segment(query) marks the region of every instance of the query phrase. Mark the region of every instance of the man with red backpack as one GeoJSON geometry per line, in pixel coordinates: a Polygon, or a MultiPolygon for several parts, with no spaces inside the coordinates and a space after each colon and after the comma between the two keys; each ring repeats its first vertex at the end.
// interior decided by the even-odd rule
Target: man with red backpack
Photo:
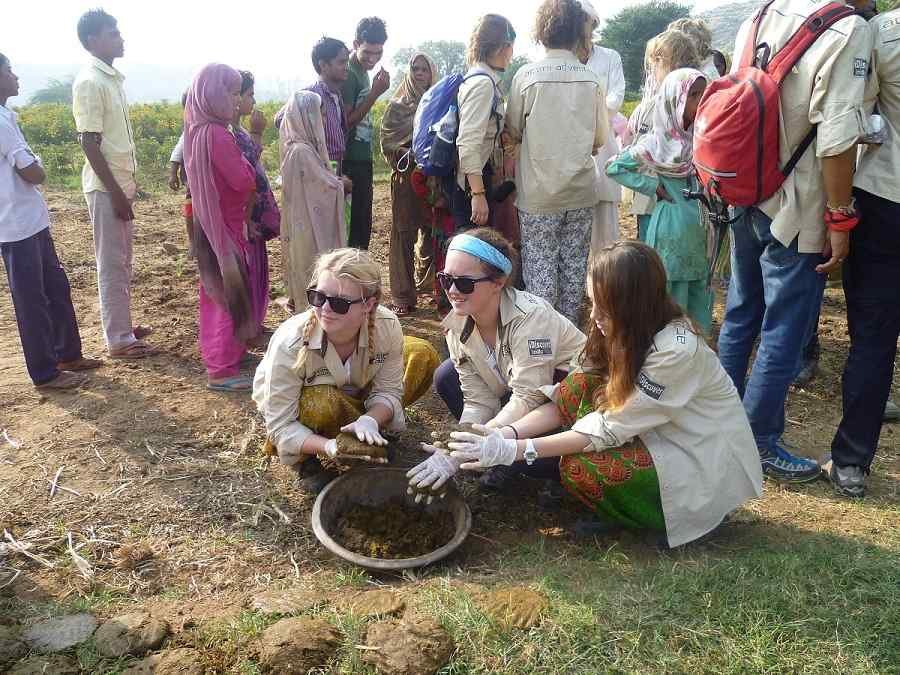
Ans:
{"type": "MultiPolygon", "coordinates": [[[[839,4],[812,0],[773,0],[741,28],[736,41],[734,75],[750,62],[767,71],[766,64],[777,64],[773,78],[778,96],[773,108],[757,110],[761,132],[764,118],[774,124],[773,113],[778,113],[777,147],[770,136],[758,145],[760,157],[778,147],[777,165],[782,175],[772,177],[770,156],[767,176],[763,176],[763,162],[760,158],[758,185],[745,173],[738,188],[753,187],[745,201],[735,200],[737,220],[732,225],[732,276],[719,343],[720,360],[741,394],[757,442],[764,473],[786,483],[816,480],[821,473],[818,463],[792,453],[783,441],[785,400],[823,294],[826,274],[842,264],[850,250],[850,231],[859,220],[851,194],[857,142],[865,132],[863,98],[873,43],[866,22],[839,4]],[[752,373],[747,377],[748,362],[757,337],[760,341],[752,373]],[[805,43],[793,36],[813,35],[805,43]]],[[[701,104],[695,143],[703,144],[707,125],[701,104]]],[[[700,164],[705,158],[702,148],[695,148],[695,160],[704,183],[711,177],[700,164]]],[[[723,196],[734,173],[713,170],[712,179],[721,178],[723,196]]]]}

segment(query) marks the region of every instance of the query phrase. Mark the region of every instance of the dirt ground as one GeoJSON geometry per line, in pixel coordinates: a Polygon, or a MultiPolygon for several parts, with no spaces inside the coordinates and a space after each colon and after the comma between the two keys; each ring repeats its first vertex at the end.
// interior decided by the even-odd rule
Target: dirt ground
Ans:
{"type": "MultiPolygon", "coordinates": [[[[0,282],[0,540],[4,529],[39,559],[15,555],[0,558],[0,601],[24,619],[51,603],[63,604],[84,597],[100,615],[122,606],[144,605],[179,625],[189,604],[191,620],[224,614],[243,605],[249,595],[280,581],[346,570],[316,542],[309,523],[312,503],[293,489],[293,473],[276,464],[267,466],[258,452],[264,435],[249,395],[223,395],[207,391],[196,340],[197,277],[186,251],[178,197],[150,196],[136,205],[135,268],[132,304],[135,322],[155,327],[150,341],[163,350],[159,356],[133,363],[109,361],[80,393],[37,393],[27,378],[5,277],[0,282]],[[69,547],[86,561],[80,568],[69,547]],[[179,248],[174,254],[163,247],[168,242],[179,248]]],[[[474,514],[473,535],[441,570],[489,571],[512,543],[550,531],[564,531],[579,515],[576,507],[552,513],[535,506],[537,487],[527,484],[515,494],[489,498],[477,492],[469,480],[463,488],[474,514]]],[[[840,415],[840,378],[848,344],[842,292],[828,289],[820,332],[823,351],[820,373],[809,389],[791,393],[787,438],[809,455],[820,456],[827,450],[840,415]]],[[[82,196],[71,192],[49,194],[56,246],[70,277],[86,355],[103,355],[90,225],[82,196]]],[[[900,425],[885,426],[870,484],[870,498],[897,504],[900,481],[900,425]]],[[[409,429],[401,436],[401,462],[412,465],[417,443],[449,421],[446,411],[432,394],[411,409],[409,429]]],[[[372,255],[387,269],[390,205],[385,184],[377,185],[372,255]]],[[[429,339],[445,354],[433,302],[423,296],[418,314],[403,321],[407,333],[429,339]]],[[[797,516],[793,493],[770,489],[754,510],[770,509],[787,517],[797,516]]],[[[273,286],[281,286],[278,245],[270,245],[273,286]]],[[[286,316],[273,304],[268,323],[273,328],[286,316]]]]}

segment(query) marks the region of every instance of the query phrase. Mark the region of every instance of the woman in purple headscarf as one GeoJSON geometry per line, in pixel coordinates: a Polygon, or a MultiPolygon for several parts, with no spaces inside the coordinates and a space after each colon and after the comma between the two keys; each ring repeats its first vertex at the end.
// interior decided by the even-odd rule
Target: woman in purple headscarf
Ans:
{"type": "Polygon", "coordinates": [[[195,246],[200,278],[199,323],[200,350],[208,375],[208,388],[219,391],[247,391],[253,386],[250,377],[240,375],[240,363],[246,352],[246,342],[255,336],[258,329],[251,304],[248,277],[248,255],[250,246],[247,227],[247,208],[255,190],[256,176],[254,168],[244,157],[228,127],[240,102],[241,75],[238,71],[222,64],[210,64],[202,69],[191,85],[185,106],[185,160],[195,219],[195,246]]]}

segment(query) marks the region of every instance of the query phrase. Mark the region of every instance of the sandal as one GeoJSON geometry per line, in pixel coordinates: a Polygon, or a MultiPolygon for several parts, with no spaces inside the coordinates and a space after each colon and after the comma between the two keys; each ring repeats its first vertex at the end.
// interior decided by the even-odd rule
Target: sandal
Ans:
{"type": "Polygon", "coordinates": [[[249,391],[252,387],[252,380],[246,376],[239,375],[215,382],[208,381],[207,385],[207,389],[213,391],[229,393],[239,393],[249,391]]]}
{"type": "Polygon", "coordinates": [[[36,386],[40,390],[67,390],[76,389],[89,381],[86,375],[63,371],[57,377],[50,381],[36,386]]]}
{"type": "Polygon", "coordinates": [[[76,360],[58,363],[57,368],[62,371],[77,372],[96,369],[102,367],[104,364],[103,360],[81,357],[76,360]]]}
{"type": "Polygon", "coordinates": [[[141,340],[137,340],[125,347],[109,351],[109,358],[116,360],[133,360],[145,358],[157,354],[157,350],[141,340]]]}
{"type": "Polygon", "coordinates": [[[137,326],[133,328],[133,334],[137,340],[141,340],[154,333],[154,329],[151,327],[137,326]]]}

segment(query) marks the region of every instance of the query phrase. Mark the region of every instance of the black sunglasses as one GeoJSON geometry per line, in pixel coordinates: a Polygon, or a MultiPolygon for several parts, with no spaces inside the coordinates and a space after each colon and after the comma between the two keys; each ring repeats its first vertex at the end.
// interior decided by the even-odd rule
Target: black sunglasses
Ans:
{"type": "Polygon", "coordinates": [[[474,293],[476,283],[492,280],[492,277],[488,276],[474,279],[469,277],[453,276],[444,272],[440,272],[436,275],[439,283],[444,290],[449,291],[454,284],[459,292],[466,295],[474,293]]]}
{"type": "Polygon", "coordinates": [[[367,298],[361,298],[357,300],[349,300],[344,298],[328,296],[313,288],[307,289],[307,299],[309,304],[317,308],[322,308],[327,301],[329,306],[335,313],[343,315],[347,313],[352,305],[364,302],[367,298]]]}

